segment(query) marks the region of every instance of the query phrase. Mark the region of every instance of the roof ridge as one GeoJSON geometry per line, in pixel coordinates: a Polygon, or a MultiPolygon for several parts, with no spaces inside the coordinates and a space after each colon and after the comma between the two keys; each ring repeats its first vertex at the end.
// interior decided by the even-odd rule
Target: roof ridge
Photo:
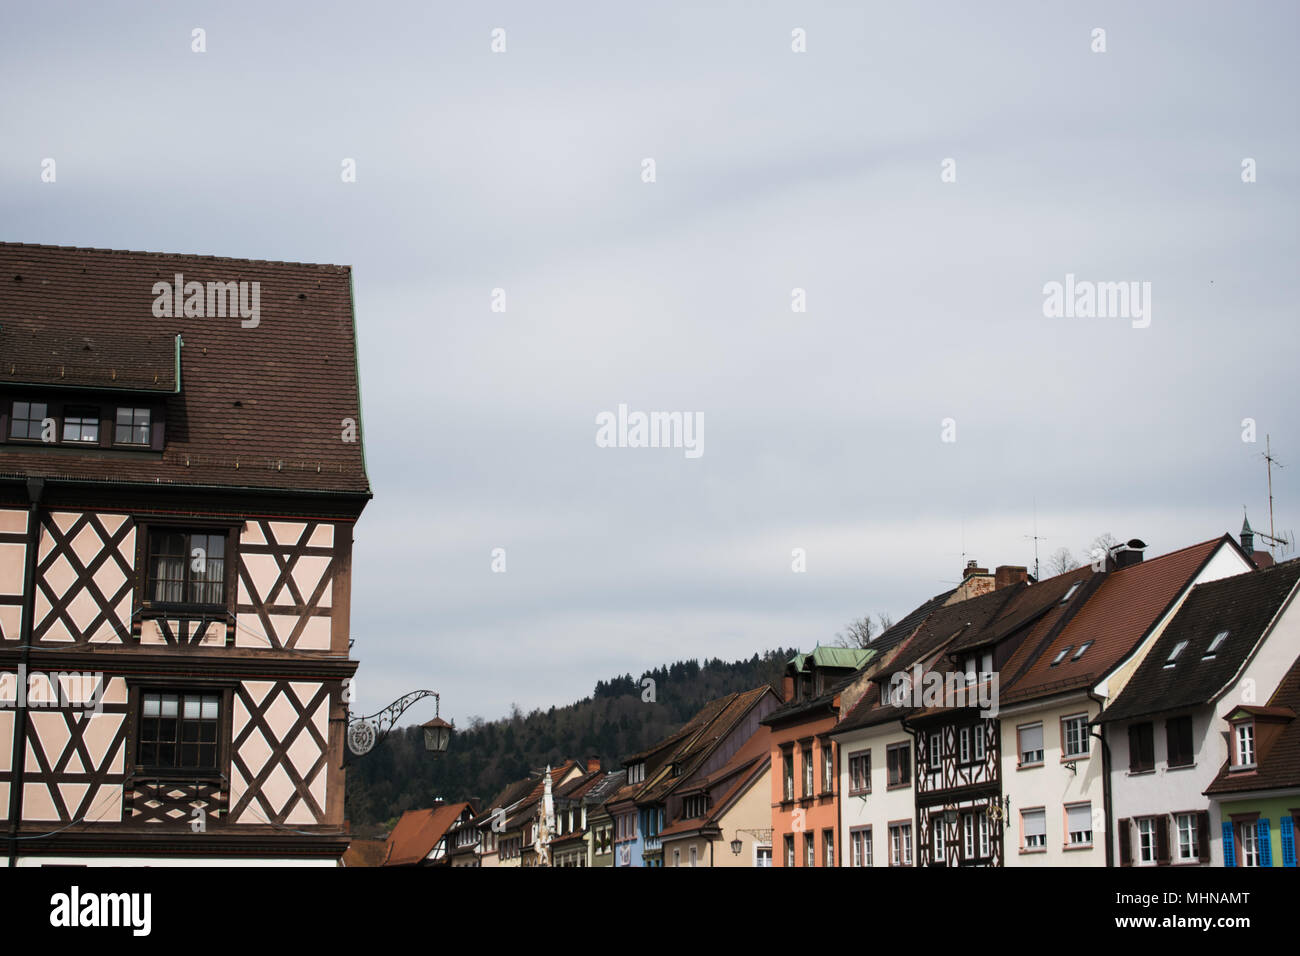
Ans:
{"type": "Polygon", "coordinates": [[[25,249],[106,254],[115,255],[150,256],[166,259],[198,259],[221,262],[240,262],[252,264],[318,267],[336,269],[350,272],[352,266],[334,263],[327,263],[223,256],[201,253],[173,253],[145,250],[118,249],[99,247],[66,246],[49,244],[8,241],[0,240],[0,248],[25,249]]]}

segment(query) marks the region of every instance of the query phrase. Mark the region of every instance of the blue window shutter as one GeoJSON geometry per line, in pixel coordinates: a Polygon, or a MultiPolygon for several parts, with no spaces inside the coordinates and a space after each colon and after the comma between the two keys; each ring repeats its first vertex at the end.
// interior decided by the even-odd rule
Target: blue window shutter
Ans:
{"type": "Polygon", "coordinates": [[[1280,821],[1281,841],[1284,867],[1297,867],[1297,862],[1293,823],[1292,817],[1283,816],[1280,821]]]}
{"type": "Polygon", "coordinates": [[[1225,867],[1236,867],[1235,852],[1233,837],[1233,828],[1230,822],[1226,821],[1222,823],[1223,843],[1223,858],[1225,867]]]}
{"type": "Polygon", "coordinates": [[[1260,867],[1272,867],[1270,831],[1270,823],[1268,818],[1261,817],[1258,821],[1257,828],[1259,848],[1260,867]]]}

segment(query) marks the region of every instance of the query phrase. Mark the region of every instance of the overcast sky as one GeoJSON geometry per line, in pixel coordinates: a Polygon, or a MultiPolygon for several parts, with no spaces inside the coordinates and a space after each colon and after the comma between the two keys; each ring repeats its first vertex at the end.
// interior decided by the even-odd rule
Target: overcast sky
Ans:
{"type": "Polygon", "coordinates": [[[407,3],[40,3],[0,7],[0,238],[15,241],[346,264],[353,266],[368,466],[375,496],[357,527],[352,615],[362,713],[418,686],[442,691],[444,715],[458,719],[571,702],[601,679],[685,657],[742,657],[775,646],[813,647],[868,611],[901,615],[959,578],[963,552],[987,566],[1033,563],[1034,500],[1042,558],[1063,545],[1078,554],[1101,532],[1147,540],[1149,557],[1240,528],[1244,504],[1256,529],[1268,530],[1264,434],[1287,469],[1273,472],[1279,528],[1300,528],[1300,428],[1296,428],[1298,205],[1296,3],[1032,3],[407,3]],[[619,407],[702,415],[704,450],[596,447],[596,415],[619,407]],[[1149,327],[1123,317],[1045,317],[1045,283],[1150,282],[1149,327]],[[57,183],[40,182],[45,157],[57,159],[57,183]],[[492,572],[492,549],[505,548],[506,573],[492,572]],[[1256,421],[1258,443],[1243,442],[1243,418],[1256,421]],[[792,572],[792,549],[806,550],[806,572],[792,572]],[[806,290],[807,312],[792,311],[794,288],[806,290]],[[491,311],[493,289],[505,289],[506,312],[491,311]],[[205,30],[206,53],[192,52],[194,28],[205,30]]]}

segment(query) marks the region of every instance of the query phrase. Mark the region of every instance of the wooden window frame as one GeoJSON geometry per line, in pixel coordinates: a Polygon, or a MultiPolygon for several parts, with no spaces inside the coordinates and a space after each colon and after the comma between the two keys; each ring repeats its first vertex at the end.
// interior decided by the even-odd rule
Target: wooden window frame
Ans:
{"type": "Polygon", "coordinates": [[[871,748],[848,753],[849,785],[850,796],[871,793],[871,748]],[[864,765],[861,778],[865,783],[861,786],[855,785],[854,766],[855,762],[864,765]]]}
{"type": "Polygon", "coordinates": [[[241,564],[239,541],[244,521],[193,519],[189,520],[148,515],[136,515],[136,567],[134,587],[134,607],[136,620],[169,617],[210,617],[220,610],[227,621],[234,620],[238,577],[241,564]],[[185,566],[188,574],[190,557],[189,536],[194,534],[225,535],[224,571],[224,601],[219,604],[198,604],[187,602],[158,602],[151,599],[153,540],[154,533],[178,533],[187,535],[185,566]]]}
{"type": "Polygon", "coordinates": [[[887,745],[887,790],[904,789],[911,786],[913,776],[912,769],[911,746],[910,742],[902,742],[887,745]],[[898,782],[893,781],[893,768],[898,768],[898,782]],[[889,759],[897,752],[902,755],[895,761],[889,759]],[[904,771],[907,775],[904,780],[904,771]]]}
{"type": "Polygon", "coordinates": [[[234,699],[236,684],[230,681],[212,682],[162,677],[155,679],[128,680],[127,689],[127,719],[124,743],[126,790],[136,781],[196,782],[215,783],[227,788],[230,770],[234,699]],[[215,769],[145,767],[139,761],[140,736],[143,717],[143,697],[144,693],[214,694],[219,697],[217,725],[217,752],[215,769]]]}
{"type": "Polygon", "coordinates": [[[1179,715],[1166,719],[1166,766],[1171,769],[1182,769],[1195,767],[1195,724],[1191,715],[1179,715]],[[1187,729],[1186,735],[1187,751],[1185,755],[1181,754],[1185,759],[1175,764],[1173,747],[1175,726],[1184,726],[1184,722],[1187,729]]]}
{"type": "Polygon", "coordinates": [[[1150,720],[1130,724],[1127,729],[1128,733],[1129,760],[1128,775],[1133,776],[1155,772],[1154,733],[1154,724],[1150,720]],[[1144,727],[1147,735],[1147,744],[1149,755],[1148,763],[1140,763],[1138,749],[1135,745],[1135,738],[1140,738],[1144,727]]]}

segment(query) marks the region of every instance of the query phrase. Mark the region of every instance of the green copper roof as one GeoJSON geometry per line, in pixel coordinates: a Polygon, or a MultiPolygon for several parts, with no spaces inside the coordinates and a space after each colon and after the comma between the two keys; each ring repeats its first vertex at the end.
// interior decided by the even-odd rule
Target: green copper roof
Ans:
{"type": "Polygon", "coordinates": [[[840,668],[854,670],[860,669],[874,657],[876,653],[874,649],[860,649],[822,646],[818,645],[813,652],[797,654],[789,662],[797,672],[805,671],[811,667],[824,668],[840,668]]]}

